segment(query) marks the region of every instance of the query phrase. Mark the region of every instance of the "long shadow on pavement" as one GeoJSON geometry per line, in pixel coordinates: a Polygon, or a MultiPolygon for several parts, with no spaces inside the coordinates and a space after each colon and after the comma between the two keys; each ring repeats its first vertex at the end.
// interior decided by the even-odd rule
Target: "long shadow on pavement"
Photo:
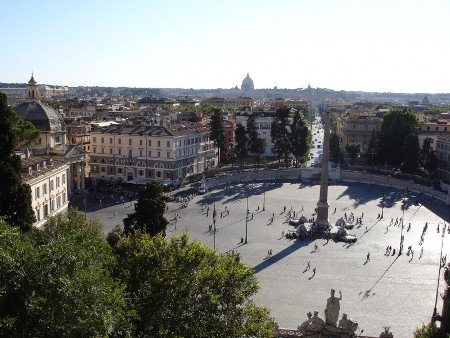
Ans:
{"type": "Polygon", "coordinates": [[[316,240],[318,238],[309,238],[301,240],[297,240],[289,246],[287,247],[281,251],[275,254],[271,257],[263,261],[257,265],[253,268],[255,273],[258,273],[276,263],[285,257],[291,254],[300,248],[308,245],[312,242],[316,240]]]}
{"type": "Polygon", "coordinates": [[[385,271],[373,285],[367,290],[365,292],[362,299],[363,300],[369,297],[370,296],[370,292],[372,292],[372,291],[375,287],[382,279],[385,275],[390,269],[398,259],[401,256],[397,255],[393,262],[389,265],[385,271]]]}

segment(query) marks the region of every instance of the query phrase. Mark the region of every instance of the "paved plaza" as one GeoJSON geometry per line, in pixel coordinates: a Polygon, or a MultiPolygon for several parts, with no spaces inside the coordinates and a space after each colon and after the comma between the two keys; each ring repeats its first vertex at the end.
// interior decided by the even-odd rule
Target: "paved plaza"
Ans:
{"type": "MultiPolygon", "coordinates": [[[[441,221],[450,221],[450,207],[438,201],[411,193],[404,199],[400,190],[363,184],[349,184],[329,186],[329,219],[333,226],[338,218],[353,213],[356,218],[363,214],[363,225],[348,231],[358,237],[356,244],[347,244],[321,239],[289,240],[281,236],[293,228],[286,223],[286,213],[291,209],[311,218],[319,196],[319,185],[274,182],[250,185],[236,184],[192,198],[187,208],[180,208],[180,203],[170,202],[166,216],[171,222],[166,233],[170,236],[187,230],[192,238],[212,247],[214,237],[208,226],[213,225],[212,212],[215,203],[217,214],[216,250],[223,253],[233,249],[241,255],[242,261],[254,268],[261,284],[261,289],[255,298],[256,303],[268,307],[280,327],[295,328],[307,318],[307,312],[317,310],[322,317],[326,302],[332,288],[342,293],[340,316],[344,313],[357,322],[367,335],[378,336],[385,325],[389,326],[396,337],[410,337],[416,327],[430,320],[434,306],[441,245],[441,232],[437,234],[437,226],[441,221]],[[404,250],[402,256],[398,256],[402,226],[389,225],[391,220],[402,217],[402,202],[406,206],[404,213],[404,250]],[[248,244],[241,244],[241,238],[245,238],[245,214],[247,198],[250,214],[248,224],[248,244]],[[423,245],[418,245],[426,221],[428,226],[423,245]],[[386,248],[389,244],[396,251],[395,255],[385,256],[386,248]],[[413,248],[414,255],[406,255],[409,245],[413,248]],[[207,217],[206,208],[201,212],[202,205],[208,205],[210,209],[207,217]],[[181,216],[175,227],[174,214],[181,216]],[[380,202],[384,193],[385,199],[383,211],[380,202]],[[269,226],[269,219],[275,214],[274,222],[269,226]],[[384,218],[380,220],[376,217],[383,212],[384,218]],[[265,191],[265,211],[262,211],[265,191]],[[268,250],[272,250],[272,256],[268,258],[268,250]]],[[[88,216],[98,217],[103,223],[107,232],[117,224],[132,210],[131,202],[89,212],[88,216]]],[[[444,237],[444,256],[449,250],[448,235],[444,237]]],[[[442,301],[438,296],[438,311],[441,311],[442,301]]],[[[444,292],[442,277],[440,293],[444,292]]]]}

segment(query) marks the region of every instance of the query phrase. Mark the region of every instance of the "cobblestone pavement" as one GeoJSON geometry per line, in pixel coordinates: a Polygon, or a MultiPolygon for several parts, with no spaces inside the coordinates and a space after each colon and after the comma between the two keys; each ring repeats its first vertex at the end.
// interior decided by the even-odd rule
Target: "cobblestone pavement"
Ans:
{"type": "MultiPolygon", "coordinates": [[[[329,219],[332,224],[345,213],[359,218],[364,212],[363,225],[348,231],[358,237],[357,243],[349,245],[321,239],[289,240],[281,236],[291,228],[286,222],[285,207],[311,218],[319,196],[319,186],[275,182],[262,184],[229,186],[225,189],[212,191],[204,195],[194,197],[187,208],[180,209],[178,203],[170,202],[167,217],[171,222],[166,233],[170,236],[187,230],[192,238],[213,248],[214,235],[207,229],[213,224],[212,215],[214,203],[218,213],[216,225],[216,250],[223,253],[233,249],[241,255],[243,261],[254,268],[260,281],[261,289],[255,297],[256,304],[267,306],[280,327],[295,328],[305,320],[307,312],[317,310],[322,315],[331,288],[342,291],[340,317],[345,313],[359,323],[365,334],[378,336],[384,326],[389,326],[396,337],[411,337],[415,328],[430,320],[433,310],[437,284],[442,233],[437,233],[437,224],[443,221],[450,222],[450,207],[438,201],[412,194],[402,199],[402,191],[383,187],[360,184],[332,185],[329,189],[329,219]],[[401,233],[401,226],[388,226],[391,220],[402,217],[402,203],[404,203],[404,253],[398,256],[401,233]],[[248,223],[248,243],[243,246],[240,242],[245,236],[245,214],[247,198],[251,219],[248,223]],[[426,221],[429,225],[423,245],[418,244],[426,221]],[[385,250],[389,245],[396,250],[396,255],[385,256],[385,250]],[[385,199],[382,220],[377,218],[382,212],[380,201],[384,193],[385,199]],[[201,209],[202,205],[210,205],[208,216],[201,209]],[[175,227],[173,219],[176,213],[181,216],[175,227]],[[406,255],[409,245],[413,248],[414,255],[406,255]],[[274,222],[269,226],[269,219],[274,215],[274,222]],[[268,250],[272,250],[272,257],[267,258],[268,250]],[[371,261],[365,261],[369,252],[371,261]],[[409,222],[412,228],[407,231],[409,222]],[[310,261],[310,269],[306,269],[310,261]]],[[[129,202],[88,212],[89,216],[94,216],[103,221],[106,233],[122,220],[132,209],[129,202]]],[[[444,255],[450,250],[446,233],[443,250],[444,255]]],[[[437,309],[441,310],[442,302],[439,296],[437,309]]],[[[440,294],[444,282],[441,277],[440,294]]]]}

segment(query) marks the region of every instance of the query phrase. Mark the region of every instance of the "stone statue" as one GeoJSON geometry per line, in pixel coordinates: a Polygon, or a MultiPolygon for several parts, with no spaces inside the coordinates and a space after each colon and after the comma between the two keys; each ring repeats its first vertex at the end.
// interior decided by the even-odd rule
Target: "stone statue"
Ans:
{"type": "Polygon", "coordinates": [[[319,317],[318,316],[318,311],[314,311],[314,314],[310,321],[310,326],[309,324],[308,330],[315,331],[319,331],[325,324],[324,320],[319,317]]]}
{"type": "Polygon", "coordinates": [[[340,300],[342,300],[342,294],[340,291],[340,298],[336,298],[335,295],[335,290],[331,288],[331,296],[327,299],[327,303],[325,311],[325,319],[326,323],[332,325],[336,326],[339,316],[340,304],[340,300]]]}
{"type": "Polygon", "coordinates": [[[311,312],[308,312],[307,315],[308,319],[305,321],[299,326],[298,326],[297,330],[303,333],[306,332],[311,322],[312,315],[311,312]]]}
{"type": "Polygon", "coordinates": [[[380,335],[380,338],[393,338],[393,336],[392,332],[389,331],[390,327],[384,327],[384,333],[383,331],[380,335]]]}
{"type": "Polygon", "coordinates": [[[347,314],[344,313],[341,320],[340,319],[338,327],[350,333],[354,334],[358,326],[358,323],[353,322],[352,320],[347,318],[347,314]]]}

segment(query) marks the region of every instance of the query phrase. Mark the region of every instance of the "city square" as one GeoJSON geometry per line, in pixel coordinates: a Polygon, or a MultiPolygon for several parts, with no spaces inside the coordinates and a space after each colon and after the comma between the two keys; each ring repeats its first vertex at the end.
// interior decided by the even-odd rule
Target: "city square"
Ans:
{"type": "MultiPolygon", "coordinates": [[[[260,281],[261,288],[254,301],[269,308],[276,322],[283,328],[295,328],[306,320],[307,312],[318,311],[321,317],[331,288],[342,292],[340,317],[344,313],[360,324],[357,333],[363,330],[365,335],[376,336],[388,325],[396,337],[410,337],[415,328],[430,321],[434,306],[438,276],[443,225],[450,220],[450,210],[444,203],[410,192],[405,196],[402,190],[368,184],[346,183],[331,185],[328,190],[329,220],[333,226],[339,218],[353,214],[355,218],[363,216],[362,224],[348,231],[357,237],[357,243],[350,244],[317,238],[293,240],[286,239],[284,235],[294,228],[287,223],[287,213],[291,210],[308,218],[313,217],[319,194],[319,185],[306,185],[302,182],[271,182],[227,185],[219,189],[214,189],[203,195],[194,196],[184,209],[179,202],[169,202],[166,217],[170,222],[166,232],[169,237],[187,231],[193,240],[197,240],[221,253],[229,253],[233,251],[240,256],[243,262],[253,268],[260,281]],[[217,210],[215,242],[213,228],[213,208],[217,210]],[[426,222],[428,226],[423,244],[419,245],[422,232],[426,222]],[[247,224],[247,245],[245,241],[247,196],[249,213],[247,224]],[[402,255],[398,255],[402,233],[404,237],[404,247],[402,255]],[[386,256],[386,249],[389,245],[397,251],[386,256]],[[402,215],[404,206],[404,229],[399,225],[402,215]],[[413,253],[407,256],[409,245],[413,253]]],[[[99,209],[88,208],[88,217],[98,217],[104,225],[106,234],[132,210],[134,203],[126,202],[99,209]]],[[[444,239],[443,256],[448,252],[446,232],[444,239]]],[[[439,294],[437,308],[440,313],[442,302],[439,294]]]]}

